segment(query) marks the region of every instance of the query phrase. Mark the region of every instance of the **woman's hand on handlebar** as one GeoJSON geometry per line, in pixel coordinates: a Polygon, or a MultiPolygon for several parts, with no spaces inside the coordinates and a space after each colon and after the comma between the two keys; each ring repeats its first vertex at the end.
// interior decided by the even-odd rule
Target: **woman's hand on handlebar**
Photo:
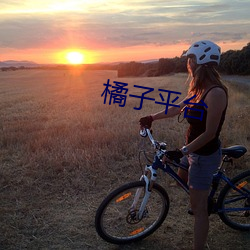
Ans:
{"type": "Polygon", "coordinates": [[[166,155],[168,159],[169,158],[170,160],[174,160],[176,163],[180,163],[180,159],[184,156],[182,152],[180,151],[182,150],[177,149],[172,151],[167,151],[166,155]]]}
{"type": "Polygon", "coordinates": [[[153,119],[151,115],[149,116],[148,116],[140,118],[139,122],[142,130],[144,128],[150,129],[152,125],[153,119]]]}

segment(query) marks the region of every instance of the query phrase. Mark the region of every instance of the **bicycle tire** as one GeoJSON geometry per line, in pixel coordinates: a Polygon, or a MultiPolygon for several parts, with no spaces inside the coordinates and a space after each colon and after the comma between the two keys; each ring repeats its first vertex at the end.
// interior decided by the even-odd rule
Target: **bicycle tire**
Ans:
{"type": "Polygon", "coordinates": [[[154,183],[151,194],[146,206],[145,216],[139,221],[133,224],[127,219],[129,216],[129,209],[134,199],[133,195],[138,188],[142,188],[143,191],[139,200],[140,202],[144,196],[145,184],[143,180],[126,184],[111,192],[103,201],[96,212],[95,223],[96,230],[100,237],[106,241],[115,244],[128,244],[143,239],[153,233],[157,229],[158,229],[165,219],[168,213],[169,207],[169,198],[167,193],[163,187],[156,183],[154,183]]]}
{"type": "Polygon", "coordinates": [[[248,199],[237,191],[233,189],[233,187],[226,183],[225,187],[221,191],[218,198],[218,213],[222,221],[229,226],[234,229],[244,231],[250,231],[250,215],[249,206],[250,196],[250,170],[249,170],[242,173],[231,179],[231,183],[236,187],[240,188],[244,193],[248,195],[248,199]],[[249,210],[241,211],[230,211],[226,209],[231,209],[244,208],[245,206],[249,210]]]}

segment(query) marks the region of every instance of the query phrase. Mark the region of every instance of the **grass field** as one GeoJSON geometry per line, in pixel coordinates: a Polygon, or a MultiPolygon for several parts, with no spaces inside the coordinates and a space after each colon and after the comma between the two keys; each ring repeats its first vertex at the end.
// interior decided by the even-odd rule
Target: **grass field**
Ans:
{"type": "MultiPolygon", "coordinates": [[[[172,187],[170,178],[161,173],[158,182],[168,190],[171,201],[169,216],[158,231],[143,241],[132,245],[120,247],[106,243],[96,235],[94,224],[95,211],[102,200],[110,191],[125,182],[137,180],[141,173],[138,163],[138,152],[148,141],[138,136],[138,121],[140,117],[160,110],[165,107],[148,100],[144,101],[142,110],[133,109],[139,106],[139,99],[128,96],[130,94],[139,94],[143,91],[133,85],[156,88],[149,96],[159,100],[158,88],[181,92],[184,98],[187,89],[185,74],[151,78],[118,78],[115,71],[80,71],[73,69],[67,71],[57,70],[27,70],[11,72],[0,72],[0,249],[153,249],[190,249],[192,245],[193,229],[193,218],[186,213],[189,206],[188,198],[178,187],[172,187]],[[108,78],[113,86],[113,80],[128,83],[127,102],[124,108],[116,104],[104,104],[104,99],[101,95],[108,78]]],[[[250,138],[249,129],[250,87],[233,83],[227,83],[230,99],[228,111],[221,138],[223,146],[230,146],[236,144],[244,144],[249,150],[250,138]]],[[[250,249],[249,233],[236,232],[222,223],[217,215],[212,214],[208,242],[211,249],[250,249]]],[[[155,137],[168,142],[169,148],[182,147],[184,140],[184,136],[187,126],[186,122],[180,123],[174,118],[155,122],[153,128],[155,137]]],[[[227,173],[231,176],[249,168],[249,151],[243,158],[238,160],[234,166],[229,165],[227,173]]]]}

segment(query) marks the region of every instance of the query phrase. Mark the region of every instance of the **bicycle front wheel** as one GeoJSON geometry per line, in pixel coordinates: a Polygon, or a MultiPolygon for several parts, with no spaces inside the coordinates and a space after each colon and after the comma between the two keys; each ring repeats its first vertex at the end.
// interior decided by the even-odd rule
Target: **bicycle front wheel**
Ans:
{"type": "Polygon", "coordinates": [[[250,230],[250,171],[245,171],[232,179],[231,182],[232,186],[228,184],[223,188],[218,198],[218,209],[219,215],[222,221],[229,226],[237,230],[247,231],[250,230]],[[235,189],[235,187],[239,189],[239,191],[235,189]]]}
{"type": "Polygon", "coordinates": [[[167,215],[169,208],[169,198],[167,192],[159,185],[155,183],[153,186],[150,197],[143,212],[142,218],[138,219],[138,211],[144,196],[146,186],[144,181],[139,181],[135,182],[129,183],[122,186],[111,193],[105,198],[96,212],[95,225],[97,233],[105,240],[114,244],[124,244],[133,242],[144,238],[153,233],[163,222],[167,215]],[[135,193],[136,195],[136,202],[137,206],[131,210],[131,207],[135,199],[135,193]]]}

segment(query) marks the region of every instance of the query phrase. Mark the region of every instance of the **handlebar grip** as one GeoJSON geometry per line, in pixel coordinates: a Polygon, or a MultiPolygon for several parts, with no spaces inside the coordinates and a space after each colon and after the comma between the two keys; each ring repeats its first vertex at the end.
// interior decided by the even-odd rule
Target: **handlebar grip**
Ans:
{"type": "Polygon", "coordinates": [[[145,129],[141,129],[140,132],[140,136],[145,137],[147,137],[148,134],[146,129],[144,128],[145,129]]]}

